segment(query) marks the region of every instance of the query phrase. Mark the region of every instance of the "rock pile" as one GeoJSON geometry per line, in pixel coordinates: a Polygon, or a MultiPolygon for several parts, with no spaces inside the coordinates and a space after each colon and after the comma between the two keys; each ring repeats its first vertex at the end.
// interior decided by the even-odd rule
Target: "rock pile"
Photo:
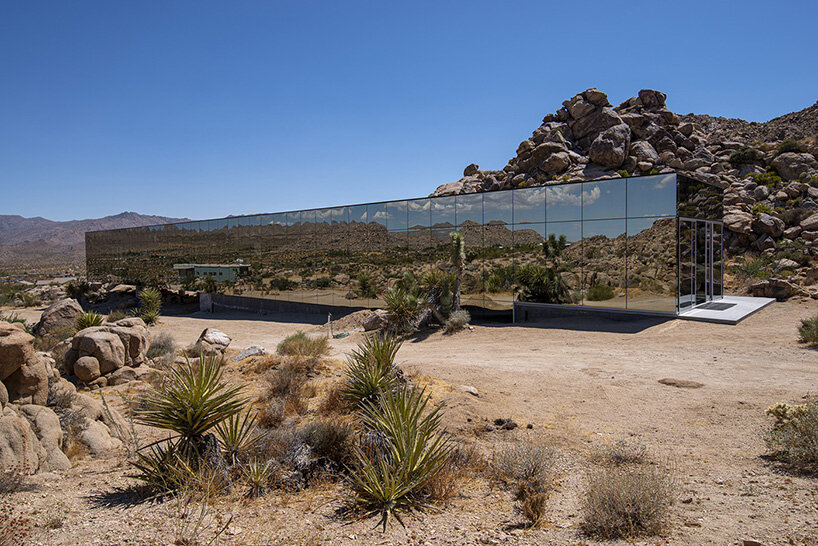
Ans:
{"type": "Polygon", "coordinates": [[[75,299],[66,298],[54,303],[44,310],[39,321],[35,327],[35,332],[41,336],[46,336],[61,333],[75,326],[79,317],[83,314],[83,309],[75,299]]]}

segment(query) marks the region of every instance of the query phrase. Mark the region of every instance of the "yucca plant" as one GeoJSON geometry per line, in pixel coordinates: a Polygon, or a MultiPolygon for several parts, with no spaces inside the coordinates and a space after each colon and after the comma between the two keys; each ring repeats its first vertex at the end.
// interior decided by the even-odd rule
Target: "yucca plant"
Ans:
{"type": "Polygon", "coordinates": [[[158,310],[154,310],[144,310],[137,312],[135,316],[139,317],[144,321],[146,325],[151,326],[157,324],[160,314],[158,310]]]}
{"type": "Polygon", "coordinates": [[[187,457],[200,455],[205,435],[217,425],[237,414],[247,403],[247,399],[240,396],[241,386],[228,386],[222,382],[222,370],[219,362],[213,355],[201,358],[199,365],[194,366],[188,361],[180,367],[171,369],[167,386],[161,391],[153,389],[147,394],[136,413],[136,421],[141,424],[171,431],[178,435],[180,451],[187,457]]]}
{"type": "Polygon", "coordinates": [[[256,497],[264,494],[272,479],[276,468],[273,461],[268,461],[264,462],[258,461],[251,461],[242,468],[242,474],[250,489],[246,492],[248,497],[256,497]]]}
{"type": "Polygon", "coordinates": [[[411,329],[413,321],[416,320],[420,312],[419,302],[416,296],[406,290],[402,286],[399,286],[386,292],[383,297],[386,309],[388,310],[392,318],[395,329],[400,332],[404,332],[411,329]]]}
{"type": "Polygon", "coordinates": [[[255,434],[256,417],[246,413],[243,416],[237,413],[215,425],[215,430],[218,438],[222,446],[228,464],[235,466],[239,463],[240,455],[246,452],[257,443],[260,437],[255,434]]]}
{"type": "Polygon", "coordinates": [[[142,311],[154,310],[158,313],[160,311],[162,299],[161,293],[156,287],[146,287],[139,292],[138,297],[142,311]]]}
{"type": "Polygon", "coordinates": [[[355,464],[348,479],[351,501],[361,512],[364,517],[380,516],[379,524],[385,529],[391,517],[395,517],[401,524],[400,513],[423,508],[429,506],[423,492],[424,486],[441,471],[454,446],[441,429],[441,406],[436,406],[426,413],[430,398],[424,391],[400,387],[395,390],[383,393],[379,403],[365,402],[361,410],[360,419],[365,426],[383,435],[387,440],[384,448],[373,455],[358,447],[354,449],[355,464]]]}
{"type": "Polygon", "coordinates": [[[342,386],[342,393],[344,400],[352,406],[356,406],[368,401],[377,400],[381,393],[393,389],[398,383],[398,377],[394,362],[394,358],[402,343],[394,336],[388,336],[375,335],[364,340],[350,355],[347,360],[347,366],[342,386]]]}
{"type": "Polygon", "coordinates": [[[103,324],[103,317],[99,314],[92,311],[81,313],[76,322],[76,327],[77,331],[82,330],[89,327],[100,326],[103,324]]]}
{"type": "Polygon", "coordinates": [[[130,462],[139,472],[132,477],[143,482],[149,489],[156,492],[160,495],[176,490],[194,479],[195,473],[191,467],[186,463],[180,454],[177,442],[168,440],[147,446],[145,452],[136,452],[136,459],[130,462]]]}

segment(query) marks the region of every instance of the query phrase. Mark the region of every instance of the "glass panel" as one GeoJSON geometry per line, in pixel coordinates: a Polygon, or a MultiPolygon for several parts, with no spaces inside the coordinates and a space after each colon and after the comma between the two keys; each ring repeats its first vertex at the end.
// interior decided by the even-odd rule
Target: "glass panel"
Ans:
{"type": "Polygon", "coordinates": [[[595,182],[582,182],[582,220],[625,218],[625,192],[626,186],[624,178],[595,182]]]}
{"type": "Polygon", "coordinates": [[[367,223],[367,205],[357,205],[355,206],[348,207],[349,211],[349,220],[350,224],[361,223],[367,223]]]}
{"type": "Polygon", "coordinates": [[[679,220],[679,249],[678,253],[679,267],[679,300],[678,305],[681,312],[695,304],[694,289],[694,251],[695,231],[693,222],[685,220],[679,220]]]}
{"type": "Polygon", "coordinates": [[[582,222],[550,222],[546,224],[547,246],[548,250],[547,255],[546,266],[552,269],[559,274],[560,288],[551,296],[559,300],[555,303],[571,303],[579,304],[582,300],[582,222]]]}
{"type": "Polygon", "coordinates": [[[456,217],[458,226],[479,226],[483,224],[483,194],[471,194],[467,195],[460,195],[456,196],[456,217]]]}
{"type": "Polygon", "coordinates": [[[483,208],[484,224],[504,224],[511,225],[513,222],[512,191],[496,191],[494,192],[488,192],[483,194],[484,198],[483,208]]]}
{"type": "Polygon", "coordinates": [[[490,284],[496,281],[496,277],[490,281],[491,273],[513,275],[514,267],[514,233],[511,225],[505,225],[499,222],[484,226],[483,233],[482,269],[483,281],[483,290],[486,308],[493,310],[508,309],[513,301],[513,292],[507,287],[494,287],[490,284]]]}
{"type": "Polygon", "coordinates": [[[627,244],[627,308],[632,309],[673,312],[676,308],[676,277],[677,273],[676,260],[676,220],[672,218],[639,218],[627,220],[628,239],[627,244]]]}
{"type": "Polygon", "coordinates": [[[625,219],[619,220],[599,220],[583,221],[583,304],[597,307],[626,308],[625,278],[626,230],[625,219]]]}
{"type": "Polygon", "coordinates": [[[382,225],[385,228],[387,224],[387,217],[386,206],[385,202],[380,204],[371,204],[367,206],[367,223],[374,223],[382,225]]]}
{"type": "Polygon", "coordinates": [[[431,199],[424,199],[412,200],[408,202],[408,225],[409,229],[426,228],[430,227],[431,215],[430,217],[431,203],[431,199]]]}
{"type": "Polygon", "coordinates": [[[546,222],[580,221],[582,211],[581,207],[582,201],[581,194],[582,188],[580,183],[575,184],[568,184],[546,187],[546,222]]]}
{"type": "Polygon", "coordinates": [[[407,218],[407,201],[399,201],[397,202],[391,202],[386,204],[387,210],[387,228],[391,231],[399,231],[408,229],[407,218]]]}
{"type": "Polygon", "coordinates": [[[695,222],[695,279],[695,301],[697,305],[707,301],[709,292],[709,262],[708,257],[709,249],[707,224],[703,222],[695,222]]]}
{"type": "Polygon", "coordinates": [[[349,207],[338,207],[330,209],[330,212],[333,226],[336,226],[340,224],[346,226],[349,220],[349,207]]]}
{"type": "Polygon", "coordinates": [[[682,175],[677,175],[677,215],[681,217],[716,220],[721,221],[723,216],[723,189],[682,175]]]}
{"type": "Polygon", "coordinates": [[[332,209],[326,208],[324,209],[319,209],[315,211],[316,233],[328,233],[331,225],[332,219],[332,209]]]}
{"type": "Polygon", "coordinates": [[[534,187],[514,190],[512,193],[513,197],[513,216],[515,224],[540,223],[545,223],[545,201],[546,187],[534,187]]]}
{"type": "Polygon", "coordinates": [[[431,199],[431,220],[433,228],[448,228],[455,227],[456,223],[456,213],[455,196],[449,196],[431,199]]]}
{"type": "Polygon", "coordinates": [[[627,178],[627,214],[628,218],[674,216],[676,211],[676,174],[664,174],[662,175],[646,176],[627,178]]]}

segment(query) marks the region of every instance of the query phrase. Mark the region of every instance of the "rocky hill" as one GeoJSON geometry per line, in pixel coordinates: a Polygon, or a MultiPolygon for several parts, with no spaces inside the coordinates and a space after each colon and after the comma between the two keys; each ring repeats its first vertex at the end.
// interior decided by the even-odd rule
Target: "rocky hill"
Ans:
{"type": "Polygon", "coordinates": [[[540,126],[516,148],[516,154],[502,170],[480,170],[477,164],[468,165],[461,180],[439,186],[432,196],[449,195],[568,182],[677,171],[724,188],[725,242],[729,256],[742,256],[743,261],[758,258],[759,271],[747,273],[752,293],[780,296],[806,292],[818,298],[818,270],[815,266],[818,249],[818,104],[762,123],[702,115],[679,115],[666,108],[666,94],[646,88],[617,106],[612,106],[604,93],[593,87],[567,100],[558,110],[545,116],[540,126]]]}
{"type": "Polygon", "coordinates": [[[0,215],[0,266],[5,271],[16,273],[27,273],[34,276],[43,275],[80,272],[84,270],[84,235],[86,231],[132,227],[168,223],[188,220],[151,215],[144,215],[133,212],[124,212],[120,214],[94,219],[63,221],[53,221],[39,217],[27,218],[17,215],[0,215]]]}

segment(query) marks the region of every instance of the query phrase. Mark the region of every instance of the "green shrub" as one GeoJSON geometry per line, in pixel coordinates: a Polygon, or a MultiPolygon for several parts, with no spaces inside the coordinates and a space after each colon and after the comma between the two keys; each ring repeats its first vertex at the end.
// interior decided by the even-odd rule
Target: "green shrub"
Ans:
{"type": "Polygon", "coordinates": [[[669,509],[677,494],[677,484],[666,468],[638,465],[636,466],[619,466],[597,469],[590,475],[582,505],[582,528],[587,534],[603,539],[633,538],[634,537],[660,534],[664,529],[669,509]]]}
{"type": "Polygon", "coordinates": [[[763,437],[774,458],[790,466],[796,470],[813,474],[818,473],[818,402],[811,401],[804,404],[795,405],[779,404],[767,409],[767,414],[776,418],[776,422],[765,432],[763,437]]]}
{"type": "Polygon", "coordinates": [[[612,299],[614,296],[614,292],[612,287],[605,285],[600,285],[592,285],[588,290],[586,297],[587,300],[592,301],[602,301],[612,299]]]}
{"type": "Polygon", "coordinates": [[[748,279],[764,279],[769,278],[772,274],[771,267],[772,259],[766,255],[743,257],[738,263],[733,266],[733,271],[741,277],[748,279]]]}
{"type": "Polygon", "coordinates": [[[315,279],[314,283],[317,288],[327,288],[331,286],[332,281],[330,277],[326,276],[322,276],[315,279]]]}
{"type": "Polygon", "coordinates": [[[362,272],[358,275],[357,279],[359,286],[359,297],[371,299],[377,297],[378,289],[371,277],[371,276],[364,272],[362,272]]]}
{"type": "Polygon", "coordinates": [[[273,480],[276,473],[276,464],[272,461],[251,461],[242,468],[242,475],[249,488],[247,495],[249,497],[257,497],[263,495],[273,480]]]}
{"type": "Polygon", "coordinates": [[[384,436],[387,441],[382,449],[373,454],[369,454],[359,447],[354,448],[355,463],[352,468],[347,482],[350,492],[349,498],[364,517],[379,516],[384,530],[392,516],[400,521],[400,513],[423,509],[427,504],[423,491],[427,483],[439,473],[447,461],[453,446],[441,427],[441,406],[436,406],[428,411],[430,397],[422,390],[399,388],[384,393],[379,403],[367,402],[361,408],[360,419],[365,427],[384,436]]]}
{"type": "Polygon", "coordinates": [[[799,329],[799,342],[812,345],[818,345],[818,315],[802,320],[799,329]]]}
{"type": "Polygon", "coordinates": [[[782,184],[782,180],[774,168],[768,167],[766,171],[762,173],[757,173],[753,172],[748,174],[748,177],[758,184],[767,186],[773,188],[780,186],[782,184]]]}
{"type": "Polygon", "coordinates": [[[791,152],[800,153],[804,151],[802,146],[797,140],[791,139],[786,139],[777,145],[777,153],[780,154],[791,152]]]}
{"type": "Polygon", "coordinates": [[[297,283],[285,277],[281,276],[275,276],[270,281],[270,286],[275,289],[279,291],[286,291],[293,290],[297,285],[297,283]]]}
{"type": "Polygon", "coordinates": [[[103,317],[97,313],[90,311],[81,314],[77,319],[76,323],[76,327],[77,331],[83,330],[83,329],[96,326],[101,326],[103,323],[103,317]]]}
{"type": "Polygon", "coordinates": [[[288,336],[278,344],[276,350],[277,354],[286,356],[315,357],[325,356],[329,351],[330,346],[326,337],[322,336],[309,336],[301,330],[289,336],[288,336]]]}
{"type": "Polygon", "coordinates": [[[23,307],[32,307],[37,306],[41,304],[41,300],[38,296],[25,292],[20,292],[17,297],[23,307]]]}
{"type": "Polygon", "coordinates": [[[66,293],[68,297],[77,300],[84,296],[87,296],[91,291],[91,287],[87,281],[71,281],[66,284],[66,293]]]}
{"type": "Polygon", "coordinates": [[[762,155],[760,151],[754,148],[747,146],[745,146],[735,151],[729,156],[729,161],[734,164],[739,164],[752,163],[762,158],[762,155]]]}
{"type": "Polygon", "coordinates": [[[352,450],[354,446],[354,427],[349,423],[337,418],[312,421],[301,429],[298,434],[302,441],[308,445],[315,456],[323,457],[335,463],[338,469],[344,468],[352,459],[352,450]]]}
{"type": "Polygon", "coordinates": [[[773,213],[773,208],[769,205],[765,203],[756,203],[752,208],[752,213],[757,214],[764,213],[769,214],[773,213]]]}
{"type": "Polygon", "coordinates": [[[161,293],[157,288],[151,287],[146,287],[139,292],[138,297],[142,310],[154,310],[159,311],[161,308],[162,298],[161,293]]]}
{"type": "Polygon", "coordinates": [[[517,268],[517,277],[520,287],[519,301],[546,303],[571,303],[570,294],[564,284],[561,277],[555,267],[548,267],[532,264],[525,264],[517,268]]]}
{"type": "Polygon", "coordinates": [[[255,426],[256,422],[256,418],[248,413],[243,415],[236,413],[220,422],[215,425],[216,434],[219,440],[228,463],[232,465],[237,465],[242,460],[244,455],[257,443],[259,436],[255,434],[256,430],[255,426]]]}
{"type": "Polygon", "coordinates": [[[622,169],[616,171],[621,177],[625,178],[630,177],[630,173],[626,170],[622,169]]]}
{"type": "Polygon", "coordinates": [[[105,322],[112,323],[116,322],[122,319],[127,318],[128,315],[123,311],[119,310],[116,310],[109,313],[108,314],[105,319],[105,322]]]}

